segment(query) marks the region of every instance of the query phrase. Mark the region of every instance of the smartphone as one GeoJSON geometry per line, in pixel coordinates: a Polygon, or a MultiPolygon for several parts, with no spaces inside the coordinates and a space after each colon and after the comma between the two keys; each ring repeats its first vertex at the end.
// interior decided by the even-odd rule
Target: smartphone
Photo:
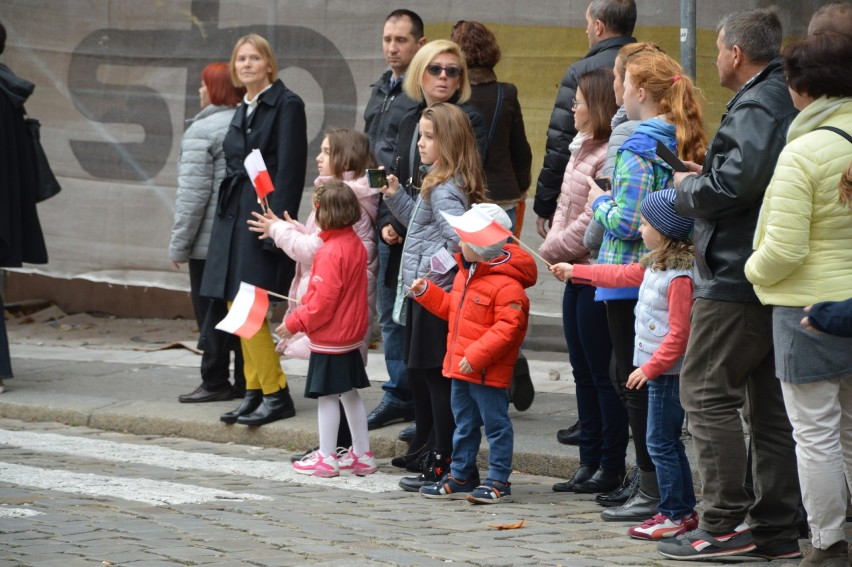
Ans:
{"type": "Polygon", "coordinates": [[[611,191],[612,187],[611,188],[611,183],[609,178],[598,178],[594,179],[595,183],[604,191],[611,191]]]}
{"type": "Polygon", "coordinates": [[[387,185],[387,178],[386,171],[382,169],[367,169],[368,183],[371,188],[380,188],[387,185]]]}

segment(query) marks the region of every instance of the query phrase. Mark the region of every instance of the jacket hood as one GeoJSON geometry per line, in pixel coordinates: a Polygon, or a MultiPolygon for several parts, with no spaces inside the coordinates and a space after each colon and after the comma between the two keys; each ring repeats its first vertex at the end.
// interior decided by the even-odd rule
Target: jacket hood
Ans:
{"type": "Polygon", "coordinates": [[[35,86],[33,83],[19,77],[6,65],[0,63],[0,91],[4,92],[9,99],[14,107],[21,109],[34,90],[35,86]]]}
{"type": "Polygon", "coordinates": [[[623,144],[622,149],[627,149],[640,156],[650,161],[654,161],[669,169],[672,168],[661,159],[656,156],[656,145],[659,140],[677,155],[677,146],[675,126],[657,118],[642,121],[637,127],[633,135],[623,144]]]}
{"type": "MultiPolygon", "coordinates": [[[[344,175],[343,181],[352,189],[359,201],[362,207],[375,223],[378,207],[378,200],[374,197],[380,193],[379,189],[373,188],[369,186],[367,175],[355,179],[355,173],[351,171],[346,171],[344,175]]],[[[314,181],[314,186],[319,186],[335,178],[331,176],[318,176],[314,181]]]]}
{"type": "Polygon", "coordinates": [[[202,109],[195,117],[186,120],[187,123],[191,123],[202,119],[223,111],[233,110],[236,108],[231,106],[223,105],[214,105],[210,104],[202,109]]]}
{"type": "MultiPolygon", "coordinates": [[[[475,274],[478,276],[490,274],[503,274],[516,280],[525,288],[533,287],[537,280],[537,266],[533,257],[516,244],[508,243],[503,247],[503,254],[488,262],[476,262],[475,274]]],[[[456,253],[456,257],[460,266],[464,266],[464,260],[461,253],[456,253]]]]}
{"type": "Polygon", "coordinates": [[[852,97],[832,97],[820,96],[800,112],[790,125],[787,135],[788,143],[812,131],[826,123],[836,114],[839,118],[835,126],[842,126],[843,114],[848,114],[852,105],[852,97]]]}

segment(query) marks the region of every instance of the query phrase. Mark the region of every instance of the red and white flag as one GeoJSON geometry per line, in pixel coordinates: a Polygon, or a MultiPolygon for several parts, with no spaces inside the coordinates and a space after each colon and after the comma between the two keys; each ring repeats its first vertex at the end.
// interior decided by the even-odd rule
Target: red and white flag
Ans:
{"type": "Polygon", "coordinates": [[[501,225],[475,205],[461,216],[450,215],[443,211],[441,213],[453,229],[459,234],[461,241],[478,246],[490,246],[511,237],[513,233],[501,225]]]}
{"type": "Polygon", "coordinates": [[[263,200],[266,196],[274,191],[274,187],[261,153],[258,149],[254,149],[244,160],[244,165],[258,196],[258,200],[263,200]]]}
{"type": "Polygon", "coordinates": [[[218,323],[215,328],[244,338],[249,339],[255,335],[265,320],[269,304],[269,299],[267,291],[241,281],[240,287],[225,319],[218,323]]]}

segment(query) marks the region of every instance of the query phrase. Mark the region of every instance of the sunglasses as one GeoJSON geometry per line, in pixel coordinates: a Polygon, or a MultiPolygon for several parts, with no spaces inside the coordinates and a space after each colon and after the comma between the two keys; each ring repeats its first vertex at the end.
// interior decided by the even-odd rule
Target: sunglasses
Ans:
{"type": "Polygon", "coordinates": [[[436,64],[431,64],[426,67],[426,69],[429,75],[436,77],[440,76],[442,71],[445,73],[448,78],[455,78],[459,77],[461,73],[461,67],[452,66],[444,67],[440,65],[436,64]]]}

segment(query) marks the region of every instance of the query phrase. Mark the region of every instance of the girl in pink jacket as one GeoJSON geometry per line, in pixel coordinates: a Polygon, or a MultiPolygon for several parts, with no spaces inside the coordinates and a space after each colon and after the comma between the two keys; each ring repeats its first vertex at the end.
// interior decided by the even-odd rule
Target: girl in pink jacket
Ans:
{"type": "MultiPolygon", "coordinates": [[[[321,144],[321,150],[316,159],[318,175],[314,183],[317,188],[332,179],[342,180],[355,193],[361,208],[360,217],[353,228],[365,246],[367,253],[368,302],[371,310],[371,321],[375,314],[378,265],[376,234],[376,222],[380,190],[369,187],[365,173],[367,168],[376,167],[370,148],[368,138],[362,133],[348,129],[328,130],[321,144]]],[[[285,318],[297,308],[307,288],[314,257],[322,245],[314,209],[304,224],[294,220],[285,212],[285,219],[280,219],[270,211],[264,216],[253,212],[255,220],[249,220],[250,230],[260,233],[260,238],[271,237],[275,245],[296,261],[296,268],[289,294],[291,301],[285,318]]],[[[303,359],[309,359],[308,339],[304,333],[297,333],[292,337],[281,341],[277,348],[287,356],[303,359]]],[[[370,340],[371,328],[367,328],[364,344],[359,348],[365,364],[367,360],[367,351],[370,340]]]]}

